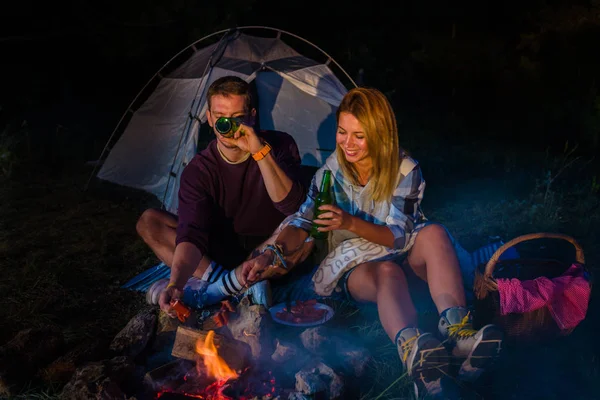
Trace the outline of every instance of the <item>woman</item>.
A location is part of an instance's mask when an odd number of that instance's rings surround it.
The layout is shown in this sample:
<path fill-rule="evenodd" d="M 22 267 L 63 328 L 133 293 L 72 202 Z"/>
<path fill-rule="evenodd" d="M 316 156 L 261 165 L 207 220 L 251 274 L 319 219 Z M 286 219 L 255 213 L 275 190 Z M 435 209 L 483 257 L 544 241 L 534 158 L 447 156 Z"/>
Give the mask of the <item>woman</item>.
<path fill-rule="evenodd" d="M 294 254 L 306 244 L 312 222 L 318 224 L 320 232 L 330 232 L 328 242 L 330 253 L 320 265 L 313 279 L 317 293 L 326 295 L 342 289 L 354 301 L 376 303 L 380 320 L 389 338 L 397 344 L 400 358 L 405 369 L 414 380 L 417 393 L 426 391 L 429 395 L 442 394 L 441 377 L 446 374 L 451 352 L 455 356 L 465 358 L 459 373 L 459 379 L 474 380 L 499 351 L 503 334 L 492 324 L 477 330 L 472 329 L 458 261 L 450 237 L 443 226 L 427 222 L 420 207 L 425 185 L 419 165 L 399 148 L 396 120 L 391 106 L 384 95 L 376 89 L 356 88 L 347 93 L 337 111 L 336 151 L 328 158 L 325 165 L 315 174 L 308 197 L 292 221 L 285 227 L 272 245 L 255 258 L 244 263 L 242 267 L 243 284 L 249 285 L 268 274 L 267 268 L 271 265 L 293 264 Z M 431 296 L 440 315 L 439 329 L 444 344 L 434 334 L 421 332 L 416 325 L 417 317 L 409 292 L 406 275 L 401 265 L 412 270 L 420 278 L 427 282 Z M 324 213 L 313 221 L 315 197 L 325 169 L 332 170 L 332 188 L 336 204 L 320 206 Z"/>

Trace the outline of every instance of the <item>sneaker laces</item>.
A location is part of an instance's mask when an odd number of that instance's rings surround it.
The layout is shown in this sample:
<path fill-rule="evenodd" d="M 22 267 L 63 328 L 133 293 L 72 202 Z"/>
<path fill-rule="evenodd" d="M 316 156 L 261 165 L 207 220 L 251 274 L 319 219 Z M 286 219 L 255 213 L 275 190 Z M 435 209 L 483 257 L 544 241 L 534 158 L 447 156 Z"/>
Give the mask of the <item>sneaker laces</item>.
<path fill-rule="evenodd" d="M 449 336 L 455 338 L 462 339 L 469 338 L 475 335 L 478 331 L 472 328 L 472 324 L 470 321 L 470 312 L 468 312 L 466 316 L 462 319 L 460 323 L 454 324 L 450 324 L 447 328 Z"/>
<path fill-rule="evenodd" d="M 409 353 L 414 345 L 414 343 L 418 337 L 419 335 L 417 334 L 409 339 L 405 342 L 401 344 L 401 348 L 403 353 L 402 356 L 402 360 L 405 364 Z"/>

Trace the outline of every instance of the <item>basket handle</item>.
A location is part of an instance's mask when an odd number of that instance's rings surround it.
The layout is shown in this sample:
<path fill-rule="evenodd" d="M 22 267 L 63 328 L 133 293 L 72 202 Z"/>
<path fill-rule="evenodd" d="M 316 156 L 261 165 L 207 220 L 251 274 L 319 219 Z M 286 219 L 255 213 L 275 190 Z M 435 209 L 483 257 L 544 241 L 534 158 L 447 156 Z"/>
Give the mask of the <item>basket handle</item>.
<path fill-rule="evenodd" d="M 501 255 L 509 248 L 519 243 L 530 240 L 544 238 L 562 239 L 567 241 L 575 247 L 576 252 L 576 256 L 575 256 L 577 263 L 585 264 L 584 252 L 579 243 L 573 238 L 567 235 L 554 233 L 533 233 L 520 236 L 509 241 L 496 250 L 486 265 L 484 275 L 487 279 L 493 276 L 494 269 Z"/>

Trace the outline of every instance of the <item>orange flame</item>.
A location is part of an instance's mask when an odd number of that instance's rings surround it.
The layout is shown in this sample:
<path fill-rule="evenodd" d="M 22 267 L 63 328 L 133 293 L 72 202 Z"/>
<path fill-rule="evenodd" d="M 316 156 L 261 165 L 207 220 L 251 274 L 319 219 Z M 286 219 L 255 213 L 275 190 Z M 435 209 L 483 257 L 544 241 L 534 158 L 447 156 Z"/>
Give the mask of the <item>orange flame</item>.
<path fill-rule="evenodd" d="M 208 332 L 203 344 L 199 339 L 196 344 L 196 352 L 203 358 L 203 362 L 206 368 L 206 372 L 208 376 L 213 378 L 218 381 L 226 381 L 230 379 L 234 379 L 238 377 L 238 374 L 232 369 L 228 365 L 219 355 L 213 340 L 215 334 L 212 330 Z"/>

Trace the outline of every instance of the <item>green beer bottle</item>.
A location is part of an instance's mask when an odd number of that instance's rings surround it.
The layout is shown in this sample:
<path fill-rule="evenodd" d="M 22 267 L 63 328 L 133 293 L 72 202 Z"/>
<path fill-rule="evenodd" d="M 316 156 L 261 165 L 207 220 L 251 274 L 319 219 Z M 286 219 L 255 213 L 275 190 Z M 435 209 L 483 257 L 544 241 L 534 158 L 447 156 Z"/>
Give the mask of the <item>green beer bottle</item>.
<path fill-rule="evenodd" d="M 231 117 L 219 117 L 215 123 L 215 127 L 216 131 L 226 138 L 230 138 L 234 136 L 234 134 L 240 126 L 241 122 L 239 118 Z"/>
<path fill-rule="evenodd" d="M 333 204 L 333 194 L 331 188 L 331 170 L 325 170 L 321 184 L 320 190 L 315 200 L 314 213 L 314 219 L 318 219 L 319 215 L 328 211 L 319 210 L 319 206 L 327 204 Z M 321 232 L 316 229 L 321 225 L 318 225 L 313 222 L 310 235 L 314 238 L 322 240 L 327 238 L 329 232 Z"/>

